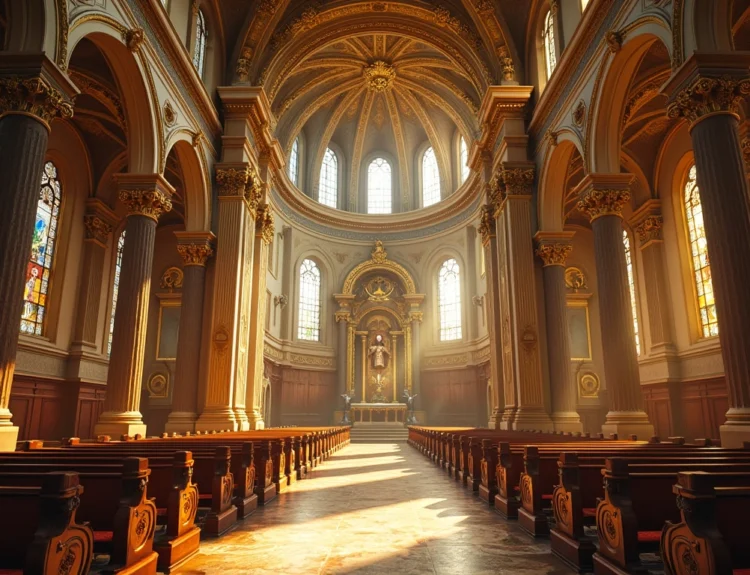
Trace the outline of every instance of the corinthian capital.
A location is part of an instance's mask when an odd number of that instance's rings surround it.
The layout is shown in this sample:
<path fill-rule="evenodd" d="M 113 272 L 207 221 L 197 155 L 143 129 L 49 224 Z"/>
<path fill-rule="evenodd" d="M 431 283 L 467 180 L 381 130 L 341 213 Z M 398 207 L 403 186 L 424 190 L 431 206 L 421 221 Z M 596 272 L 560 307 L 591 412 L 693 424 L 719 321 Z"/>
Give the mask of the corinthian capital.
<path fill-rule="evenodd" d="M 267 245 L 272 243 L 275 231 L 274 218 L 271 207 L 267 205 L 262 205 L 258 210 L 256 218 L 256 231 Z"/>
<path fill-rule="evenodd" d="M 249 176 L 250 167 L 246 164 L 239 164 L 235 166 L 216 167 L 216 179 L 219 189 L 219 196 L 244 196 L 246 186 Z"/>
<path fill-rule="evenodd" d="M 19 113 L 31 115 L 42 121 L 49 130 L 49 123 L 56 117 L 66 119 L 73 117 L 73 107 L 61 91 L 55 88 L 47 81 L 41 77 L 24 78 L 20 77 L 5 77 L 0 79 L 0 115 Z"/>
<path fill-rule="evenodd" d="M 93 240 L 103 246 L 106 246 L 109 235 L 112 231 L 112 226 L 102 218 L 95 214 L 86 214 L 84 217 L 84 223 L 87 240 Z"/>
<path fill-rule="evenodd" d="M 481 236 L 483 245 L 486 245 L 495 235 L 496 231 L 495 216 L 494 218 L 495 207 L 489 204 L 484 206 L 483 206 L 480 218 L 480 222 L 478 230 Z"/>
<path fill-rule="evenodd" d="M 162 214 L 171 211 L 172 207 L 172 203 L 170 197 L 160 190 L 146 189 L 148 190 L 129 190 L 120 190 L 118 196 L 121 202 L 125 204 L 128 209 L 128 216 L 135 215 L 145 216 L 157 221 Z"/>
<path fill-rule="evenodd" d="M 662 240 L 662 233 L 663 219 L 661 215 L 649 215 L 635 227 L 635 231 L 643 247 L 653 241 L 657 241 Z"/>
<path fill-rule="evenodd" d="M 626 204 L 630 201 L 631 195 L 629 190 L 619 189 L 590 189 L 582 195 L 577 204 L 577 209 L 587 215 L 592 222 L 600 217 L 612 215 L 622 217 L 622 211 Z"/>
<path fill-rule="evenodd" d="M 536 255 L 542 259 L 544 267 L 553 266 L 565 266 L 568 257 L 572 250 L 572 245 L 568 243 L 544 243 L 539 245 L 536 251 Z"/>
<path fill-rule="evenodd" d="M 534 166 L 516 167 L 506 165 L 503 167 L 502 178 L 505 185 L 505 192 L 507 197 L 518 196 L 528 196 L 532 195 L 535 171 Z"/>
<path fill-rule="evenodd" d="M 667 110 L 669 118 L 686 118 L 692 126 L 709 114 L 726 113 L 738 116 L 741 102 L 750 92 L 750 79 L 739 79 L 726 76 L 721 78 L 703 77 L 697 78 L 687 87 L 680 91 L 669 105 Z"/>
<path fill-rule="evenodd" d="M 185 266 L 204 266 L 209 258 L 212 257 L 214 253 L 212 247 L 206 243 L 202 242 L 200 243 L 196 243 L 178 244 L 177 247 L 178 252 L 182 259 Z"/>

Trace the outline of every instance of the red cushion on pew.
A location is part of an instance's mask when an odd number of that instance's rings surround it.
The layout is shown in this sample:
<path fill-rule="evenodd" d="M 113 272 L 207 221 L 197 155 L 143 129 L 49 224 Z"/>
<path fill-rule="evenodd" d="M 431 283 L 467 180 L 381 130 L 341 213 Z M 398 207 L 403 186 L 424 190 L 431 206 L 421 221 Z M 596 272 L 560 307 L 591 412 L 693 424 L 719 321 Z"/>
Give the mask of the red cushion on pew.
<path fill-rule="evenodd" d="M 520 487 L 519 486 L 515 486 L 514 489 L 516 491 L 520 491 Z"/>
<path fill-rule="evenodd" d="M 100 543 L 111 542 L 113 539 L 113 531 L 94 531 L 93 536 L 94 534 L 94 543 Z"/>
<path fill-rule="evenodd" d="M 595 517 L 596 515 L 596 508 L 585 508 L 582 510 L 584 518 L 585 517 Z"/>
<path fill-rule="evenodd" d="M 659 542 L 661 537 L 661 531 L 639 531 L 637 538 L 639 543 L 648 543 Z"/>
<path fill-rule="evenodd" d="M 200 494 L 199 497 L 200 500 L 204 500 L 211 499 L 213 495 L 209 494 Z"/>
<path fill-rule="evenodd" d="M 543 494 L 542 496 L 542 500 L 552 500 L 552 494 Z"/>

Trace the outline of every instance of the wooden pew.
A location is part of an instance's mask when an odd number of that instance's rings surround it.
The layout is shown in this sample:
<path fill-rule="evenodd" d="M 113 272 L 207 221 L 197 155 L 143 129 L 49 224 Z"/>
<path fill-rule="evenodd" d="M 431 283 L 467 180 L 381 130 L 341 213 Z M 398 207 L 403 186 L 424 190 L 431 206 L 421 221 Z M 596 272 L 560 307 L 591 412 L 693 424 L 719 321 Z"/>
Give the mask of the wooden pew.
<path fill-rule="evenodd" d="M 76 524 L 76 514 L 80 497 L 84 490 L 80 484 L 78 474 L 71 472 L 53 472 L 40 477 L 40 486 L 0 486 L 0 507 L 4 515 L 0 530 L 0 571 L 9 575 L 58 575 L 62 573 L 72 575 L 84 575 L 89 572 L 93 556 L 93 532 L 88 526 Z"/>
<path fill-rule="evenodd" d="M 226 446 L 216 447 L 215 458 L 216 464 L 212 481 L 211 509 L 206 518 L 204 529 L 207 535 L 220 536 L 233 526 L 237 520 L 237 508 L 232 501 L 234 490 L 234 479 L 231 470 L 231 449 Z"/>
<path fill-rule="evenodd" d="M 668 522 L 662 530 L 660 548 L 666 571 L 672 575 L 747 575 L 750 571 L 750 547 L 748 543 L 748 518 L 750 514 L 750 473 L 730 473 L 683 472 L 678 474 L 677 483 L 673 488 L 681 518 L 679 523 Z"/>

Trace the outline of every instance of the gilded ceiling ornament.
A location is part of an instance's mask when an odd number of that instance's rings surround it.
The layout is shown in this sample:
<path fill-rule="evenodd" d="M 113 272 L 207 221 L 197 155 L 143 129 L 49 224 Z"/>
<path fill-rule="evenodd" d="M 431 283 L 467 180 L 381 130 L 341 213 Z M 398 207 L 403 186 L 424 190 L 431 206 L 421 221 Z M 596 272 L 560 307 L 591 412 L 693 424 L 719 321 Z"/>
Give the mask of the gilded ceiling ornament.
<path fill-rule="evenodd" d="M 176 122 L 177 118 L 177 114 L 169 100 L 166 100 L 163 107 L 163 116 L 165 124 L 169 127 L 173 126 Z"/>
<path fill-rule="evenodd" d="M 251 61 L 253 54 L 252 48 L 246 46 L 242 50 L 240 58 L 238 58 L 235 70 L 235 72 L 239 80 L 243 82 L 247 81 L 251 64 Z"/>
<path fill-rule="evenodd" d="M 364 287 L 370 301 L 388 301 L 395 288 L 394 283 L 388 279 L 382 276 L 377 276 L 369 281 Z"/>
<path fill-rule="evenodd" d="M 535 172 L 534 168 L 515 168 L 511 169 L 504 169 L 502 172 L 502 178 L 506 188 L 505 192 L 507 196 L 526 195 L 531 195 L 534 179 Z"/>
<path fill-rule="evenodd" d="M 364 68 L 363 75 L 367 82 L 368 87 L 371 91 L 382 92 L 391 87 L 393 81 L 396 77 L 396 70 L 392 65 L 380 60 Z"/>
<path fill-rule="evenodd" d="M 514 63 L 507 46 L 501 46 L 497 51 L 497 55 L 500 61 L 503 77 L 503 81 L 508 82 L 516 81 Z"/>
<path fill-rule="evenodd" d="M 265 244 L 270 245 L 273 241 L 275 230 L 274 216 L 271 207 L 267 205 L 263 205 L 258 208 L 258 212 L 256 218 L 256 229 Z"/>
<path fill-rule="evenodd" d="M 177 250 L 182 259 L 185 266 L 205 266 L 208 259 L 214 255 L 214 252 L 211 246 L 205 242 L 199 242 L 197 243 L 177 244 Z"/>
<path fill-rule="evenodd" d="M 492 0 L 474 0 L 474 4 L 475 8 L 479 14 L 484 15 L 488 15 L 494 12 L 494 8 Z"/>
<path fill-rule="evenodd" d="M 39 77 L 31 78 L 7 77 L 0 79 L 0 115 L 19 112 L 32 115 L 38 118 L 48 125 L 54 118 L 59 117 L 63 119 L 70 119 L 73 115 L 73 106 L 60 91 L 53 87 L 45 80 Z"/>
<path fill-rule="evenodd" d="M 140 28 L 135 28 L 124 31 L 123 38 L 127 47 L 131 52 L 135 52 L 139 49 L 145 38 L 144 30 Z"/>
<path fill-rule="evenodd" d="M 663 219 L 661 215 L 650 215 L 637 225 L 635 229 L 636 232 L 642 245 L 644 245 L 652 241 L 661 240 L 662 238 L 662 233 Z"/>
<path fill-rule="evenodd" d="M 495 219 L 494 215 L 495 209 L 494 205 L 484 205 L 482 208 L 478 230 L 482 239 L 483 245 L 486 245 L 495 234 Z"/>
<path fill-rule="evenodd" d="M 241 196 L 245 194 L 245 189 L 250 173 L 249 166 L 240 169 L 230 168 L 216 168 L 216 181 L 219 187 L 219 195 L 224 196 Z"/>
<path fill-rule="evenodd" d="M 583 272 L 579 268 L 573 267 L 568 267 L 565 272 L 565 284 L 567 288 L 576 292 L 582 289 L 588 289 L 586 278 Z"/>
<path fill-rule="evenodd" d="M 566 266 L 566 261 L 572 250 L 572 245 L 568 243 L 554 243 L 550 242 L 539 245 L 536 251 L 536 254 L 543 262 L 544 267 L 553 266 Z"/>
<path fill-rule="evenodd" d="M 604 216 L 615 216 L 622 217 L 622 211 L 624 207 L 631 199 L 631 195 L 629 190 L 619 189 L 600 190 L 592 189 L 583 194 L 581 198 L 577 203 L 577 209 L 588 216 L 592 222 L 598 218 Z"/>
<path fill-rule="evenodd" d="M 720 113 L 726 113 L 739 116 L 739 108 L 743 98 L 750 94 L 750 79 L 746 78 L 742 79 L 726 76 L 721 78 L 699 77 L 689 86 L 682 90 L 668 106 L 667 112 L 669 118 L 686 118 L 692 126 L 709 114 Z"/>
<path fill-rule="evenodd" d="M 86 232 L 86 239 L 92 239 L 104 246 L 106 246 L 109 235 L 112 231 L 112 226 L 97 215 L 93 214 L 86 214 L 84 217 L 84 224 Z"/>
<path fill-rule="evenodd" d="M 118 195 L 119 199 L 128 209 L 128 215 L 135 215 L 148 217 L 156 221 L 164 213 L 171 211 L 172 207 L 171 197 L 159 190 L 147 189 L 149 190 L 120 190 Z"/>
<path fill-rule="evenodd" d="M 177 267 L 169 267 L 163 272 L 160 282 L 160 288 L 169 290 L 171 292 L 175 289 L 181 289 L 183 286 L 184 275 L 182 270 Z"/>

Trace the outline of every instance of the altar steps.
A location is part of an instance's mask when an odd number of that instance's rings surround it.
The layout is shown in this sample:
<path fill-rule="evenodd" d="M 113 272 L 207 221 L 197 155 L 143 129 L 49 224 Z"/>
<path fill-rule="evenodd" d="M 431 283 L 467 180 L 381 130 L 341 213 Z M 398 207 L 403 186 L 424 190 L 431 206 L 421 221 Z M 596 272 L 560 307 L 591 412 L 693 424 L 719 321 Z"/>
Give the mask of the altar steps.
<path fill-rule="evenodd" d="M 408 438 L 408 430 L 402 424 L 368 423 L 357 423 L 351 428 L 350 437 L 352 443 L 383 443 L 406 442 Z"/>

